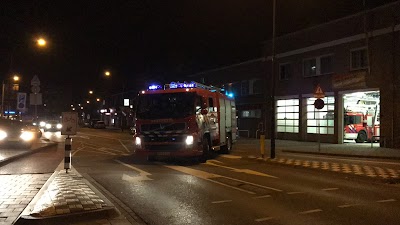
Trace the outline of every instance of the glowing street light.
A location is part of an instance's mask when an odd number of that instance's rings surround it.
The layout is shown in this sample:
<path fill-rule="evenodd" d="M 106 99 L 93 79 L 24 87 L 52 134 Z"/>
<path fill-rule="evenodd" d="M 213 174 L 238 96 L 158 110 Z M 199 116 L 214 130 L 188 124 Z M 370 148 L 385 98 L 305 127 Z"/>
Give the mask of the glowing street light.
<path fill-rule="evenodd" d="M 99 102 L 100 102 L 100 98 L 97 98 L 96 101 Z"/>
<path fill-rule="evenodd" d="M 45 47 L 47 43 L 47 41 L 43 38 L 38 38 L 36 41 L 37 45 L 40 47 Z"/>
<path fill-rule="evenodd" d="M 108 71 L 104 71 L 106 72 L 104 73 L 106 77 L 108 77 L 112 74 Z"/>
<path fill-rule="evenodd" d="M 20 78 L 18 75 L 14 75 L 13 78 L 14 81 L 17 82 L 21 79 Z"/>
<path fill-rule="evenodd" d="M 88 104 L 91 102 L 88 100 L 85 102 Z"/>
<path fill-rule="evenodd" d="M 89 94 L 93 94 L 93 91 L 91 90 L 90 89 Z"/>

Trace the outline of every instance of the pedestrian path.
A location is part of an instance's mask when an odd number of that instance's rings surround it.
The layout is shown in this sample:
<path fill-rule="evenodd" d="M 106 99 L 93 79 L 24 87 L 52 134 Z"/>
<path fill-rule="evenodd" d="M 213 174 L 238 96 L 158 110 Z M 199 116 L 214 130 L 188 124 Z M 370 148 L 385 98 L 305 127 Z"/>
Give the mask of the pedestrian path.
<path fill-rule="evenodd" d="M 12 224 L 16 221 L 19 216 L 46 182 L 52 174 L 22 174 L 20 175 L 0 175 L 0 225 L 7 225 Z"/>

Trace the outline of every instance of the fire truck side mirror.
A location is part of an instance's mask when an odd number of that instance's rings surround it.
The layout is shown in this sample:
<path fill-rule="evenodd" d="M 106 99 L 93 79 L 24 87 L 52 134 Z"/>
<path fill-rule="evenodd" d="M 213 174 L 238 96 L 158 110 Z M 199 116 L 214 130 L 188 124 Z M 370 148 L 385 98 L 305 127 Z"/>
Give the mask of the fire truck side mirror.
<path fill-rule="evenodd" d="M 208 112 L 208 110 L 206 109 L 201 109 L 201 113 L 202 115 L 206 115 Z"/>

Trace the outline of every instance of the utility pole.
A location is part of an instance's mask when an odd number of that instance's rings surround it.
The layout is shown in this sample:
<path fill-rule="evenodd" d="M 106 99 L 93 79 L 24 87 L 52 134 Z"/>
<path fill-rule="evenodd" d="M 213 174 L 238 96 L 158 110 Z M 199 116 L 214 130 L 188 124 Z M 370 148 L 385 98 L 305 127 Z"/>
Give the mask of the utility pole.
<path fill-rule="evenodd" d="M 272 84 L 271 91 L 271 124 L 270 122 L 271 128 L 271 153 L 270 158 L 274 159 L 275 157 L 275 141 L 276 137 L 275 130 L 275 38 L 276 34 L 275 32 L 276 12 L 276 0 L 273 0 L 273 16 L 272 37 L 272 46 L 271 67 L 271 80 Z"/>

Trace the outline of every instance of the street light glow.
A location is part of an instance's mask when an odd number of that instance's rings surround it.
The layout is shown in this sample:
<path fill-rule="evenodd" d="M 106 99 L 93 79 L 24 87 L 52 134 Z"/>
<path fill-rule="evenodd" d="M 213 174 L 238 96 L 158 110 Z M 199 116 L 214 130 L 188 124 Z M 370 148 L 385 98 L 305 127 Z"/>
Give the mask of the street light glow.
<path fill-rule="evenodd" d="M 90 89 L 89 94 L 93 94 L 93 91 L 91 90 Z"/>
<path fill-rule="evenodd" d="M 100 100 L 100 98 L 97 98 L 96 101 L 99 102 Z"/>
<path fill-rule="evenodd" d="M 14 81 L 19 81 L 20 79 L 18 75 L 14 75 L 13 78 Z"/>
<path fill-rule="evenodd" d="M 85 102 L 88 104 L 91 102 L 88 100 Z"/>
<path fill-rule="evenodd" d="M 44 38 L 40 38 L 38 39 L 37 40 L 37 44 L 39 47 L 43 47 L 46 46 L 47 43 L 45 39 Z"/>
<path fill-rule="evenodd" d="M 108 71 L 105 71 L 105 76 L 107 76 L 107 77 L 111 75 L 112 74 Z"/>

